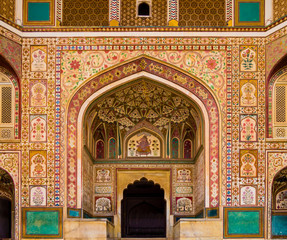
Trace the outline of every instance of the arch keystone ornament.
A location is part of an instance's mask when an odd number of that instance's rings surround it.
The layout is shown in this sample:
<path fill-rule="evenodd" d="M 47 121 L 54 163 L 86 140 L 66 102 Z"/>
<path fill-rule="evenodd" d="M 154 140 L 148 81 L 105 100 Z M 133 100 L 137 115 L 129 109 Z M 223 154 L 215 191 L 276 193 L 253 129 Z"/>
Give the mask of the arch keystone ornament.
<path fill-rule="evenodd" d="M 125 81 L 130 81 L 138 79 L 142 75 L 146 75 L 150 79 L 156 81 L 163 81 L 167 84 L 179 89 L 179 92 L 194 100 L 206 114 L 206 120 L 208 124 L 206 132 L 207 140 L 211 144 L 207 144 L 208 151 L 206 156 L 208 164 L 207 177 L 208 179 L 206 188 L 208 188 L 206 202 L 206 206 L 215 207 L 219 206 L 219 140 L 220 136 L 219 125 L 219 116 L 220 116 L 218 104 L 215 98 L 207 86 L 198 79 L 183 71 L 176 67 L 173 67 L 167 64 L 146 56 L 142 56 L 127 62 L 125 62 L 109 70 L 97 75 L 83 84 L 71 98 L 69 103 L 67 115 L 67 166 L 69 166 L 67 172 L 67 181 L 68 207 L 74 208 L 80 206 L 80 195 L 79 188 L 81 185 L 81 164 L 78 163 L 80 156 L 81 140 L 76 138 L 81 135 L 82 129 L 78 124 L 81 120 L 80 112 L 85 111 L 86 107 L 91 103 L 95 93 L 101 95 L 105 90 L 110 91 L 113 85 L 121 84 Z"/>

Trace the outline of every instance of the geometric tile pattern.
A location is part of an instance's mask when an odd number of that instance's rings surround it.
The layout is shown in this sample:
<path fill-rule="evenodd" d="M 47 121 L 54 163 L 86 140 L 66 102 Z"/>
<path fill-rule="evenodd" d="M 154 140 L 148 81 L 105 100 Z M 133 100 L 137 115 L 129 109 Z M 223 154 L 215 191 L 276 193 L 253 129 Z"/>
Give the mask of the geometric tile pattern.
<path fill-rule="evenodd" d="M 63 0 L 63 21 L 62 25 L 65 26 L 109 26 L 109 0 L 99 0 L 95 1 L 85 0 Z"/>
<path fill-rule="evenodd" d="M 152 1 L 151 10 L 151 16 L 149 17 L 138 17 L 137 14 L 137 8 L 136 10 L 137 4 L 136 6 L 137 2 L 136 0 L 124 0 L 126 1 L 121 1 L 121 16 L 120 25 L 123 26 L 167 26 L 167 1 L 159 0 L 154 0 Z"/>
<path fill-rule="evenodd" d="M 275 21 L 287 15 L 287 3 L 286 1 L 278 0 L 274 0 L 273 3 L 273 21 Z"/>
<path fill-rule="evenodd" d="M 179 26 L 226 26 L 225 13 L 225 1 L 221 0 L 213 0 L 215 1 L 210 0 L 206 1 L 207 0 L 179 0 Z"/>
<path fill-rule="evenodd" d="M 1 2 L 0 15 L 9 20 L 13 22 L 15 21 L 15 0 L 1 0 Z"/>

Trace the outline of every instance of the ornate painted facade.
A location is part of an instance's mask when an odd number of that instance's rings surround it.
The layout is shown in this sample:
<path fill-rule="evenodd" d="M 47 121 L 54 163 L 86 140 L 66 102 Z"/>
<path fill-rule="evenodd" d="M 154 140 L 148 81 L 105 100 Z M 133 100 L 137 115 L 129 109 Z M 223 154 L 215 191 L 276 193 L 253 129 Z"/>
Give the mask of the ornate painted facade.
<path fill-rule="evenodd" d="M 11 225 L 5 233 L 0 231 L 0 238 L 21 239 L 120 239 L 124 237 L 162 237 L 167 239 L 286 238 L 287 204 L 287 31 L 286 5 L 274 0 L 270 10 L 274 9 L 273 16 L 269 11 L 269 1 L 256 0 L 250 6 L 248 1 L 214 1 L 158 0 L 100 1 L 100 7 L 95 3 L 65 0 L 23 1 L 1 1 L 7 8 L 0 9 L 0 204 L 11 209 L 8 221 Z M 151 219 L 157 231 L 151 228 L 140 216 Z M 149 6 L 149 12 L 139 9 L 142 2 Z M 252 21 L 249 12 L 258 9 L 258 13 Z M 41 10 L 43 16 L 39 16 L 33 9 Z M 14 11 L 23 5 L 23 11 Z"/>

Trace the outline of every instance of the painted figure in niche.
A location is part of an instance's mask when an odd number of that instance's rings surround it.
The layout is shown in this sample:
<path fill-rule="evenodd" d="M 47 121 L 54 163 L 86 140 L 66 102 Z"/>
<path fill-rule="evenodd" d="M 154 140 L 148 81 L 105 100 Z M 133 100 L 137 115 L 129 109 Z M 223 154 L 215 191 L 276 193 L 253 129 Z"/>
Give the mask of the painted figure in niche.
<path fill-rule="evenodd" d="M 111 180 L 111 174 L 110 170 L 106 169 L 100 169 L 96 170 L 96 182 L 110 182 Z"/>
<path fill-rule="evenodd" d="M 146 156 L 150 154 L 151 154 L 151 148 L 150 150 L 151 141 L 149 140 L 148 139 L 146 135 L 145 135 L 136 143 L 138 143 L 136 152 L 138 153 L 136 154 L 142 155 L 146 155 Z"/>
<path fill-rule="evenodd" d="M 254 118 L 250 117 L 245 117 L 241 122 L 241 141 L 256 141 L 257 137 L 256 126 L 256 120 Z"/>
<path fill-rule="evenodd" d="M 256 161 L 256 160 L 255 156 L 250 153 L 245 153 L 247 154 L 242 155 L 241 160 L 241 164 L 242 164 L 240 169 L 241 177 L 256 177 L 257 175 L 257 170 L 255 165 Z"/>
<path fill-rule="evenodd" d="M 256 88 L 252 83 L 248 82 L 244 84 L 241 89 L 242 93 L 241 99 L 241 105 L 244 106 L 256 106 L 257 104 L 257 99 L 255 94 L 256 92 Z"/>
<path fill-rule="evenodd" d="M 31 106 L 46 106 L 46 87 L 41 83 L 37 83 L 32 87 L 31 92 L 32 93 L 31 100 Z"/>
<path fill-rule="evenodd" d="M 104 157 L 104 142 L 102 140 L 98 140 L 100 141 L 97 141 L 96 146 L 96 158 L 99 159 L 103 159 Z"/>
<path fill-rule="evenodd" d="M 185 213 L 190 213 L 192 210 L 192 198 L 182 197 L 184 198 L 177 198 L 176 205 L 176 211 L 179 212 L 183 213 L 187 212 Z"/>
<path fill-rule="evenodd" d="M 115 159 L 116 157 L 116 140 L 113 138 L 112 137 L 109 141 L 109 158 L 111 159 Z"/>
<path fill-rule="evenodd" d="M 244 47 L 242 48 L 247 48 L 240 52 L 241 59 L 240 68 L 241 71 L 256 71 L 256 53 L 252 48 L 256 49 L 253 47 Z"/>
<path fill-rule="evenodd" d="M 112 209 L 111 204 L 111 200 L 109 198 L 105 197 L 100 197 L 102 198 L 97 198 L 96 201 L 95 207 L 97 212 L 104 212 L 111 211 Z"/>
<path fill-rule="evenodd" d="M 172 141 L 172 157 L 173 159 L 177 159 L 179 154 L 178 155 L 179 143 L 177 138 L 173 138 Z"/>
<path fill-rule="evenodd" d="M 192 151 L 191 153 L 192 148 L 191 141 L 189 140 L 185 140 L 184 143 L 184 158 L 187 159 L 191 159 L 192 156 L 191 155 Z"/>
<path fill-rule="evenodd" d="M 37 154 L 32 157 L 31 158 L 31 177 L 46 177 L 46 160 L 44 156 L 40 154 Z"/>
<path fill-rule="evenodd" d="M 39 48 L 32 52 L 31 56 L 32 62 L 31 67 L 31 71 L 46 71 L 47 67 L 46 60 L 46 53 L 43 49 L 39 49 Z"/>
<path fill-rule="evenodd" d="M 249 186 L 246 186 L 242 187 L 240 191 L 241 193 L 241 205 L 255 205 L 256 203 L 256 191 L 255 187 Z"/>
<path fill-rule="evenodd" d="M 179 169 L 181 170 L 177 170 L 177 182 L 191 182 L 191 170 L 189 169 Z"/>
<path fill-rule="evenodd" d="M 30 134 L 31 138 L 31 142 L 45 142 L 46 140 L 46 120 L 44 115 L 40 115 L 42 116 L 31 116 L 31 130 Z"/>
<path fill-rule="evenodd" d="M 287 190 L 282 190 L 284 191 L 279 192 L 276 197 L 276 209 L 287 209 Z"/>

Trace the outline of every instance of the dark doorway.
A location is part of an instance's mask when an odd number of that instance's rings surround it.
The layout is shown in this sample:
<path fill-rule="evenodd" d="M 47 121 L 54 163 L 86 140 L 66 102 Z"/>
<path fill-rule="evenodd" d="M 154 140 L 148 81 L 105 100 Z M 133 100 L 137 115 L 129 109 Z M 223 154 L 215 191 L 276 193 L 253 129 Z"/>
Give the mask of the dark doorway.
<path fill-rule="evenodd" d="M 12 213 L 14 194 L 14 185 L 13 181 L 11 177 L 4 169 L 0 168 L 0 221 L 0 240 L 3 239 L 8 239 L 12 238 L 12 220 L 13 216 Z"/>
<path fill-rule="evenodd" d="M 0 198 L 0 239 L 5 238 L 11 238 L 11 201 L 6 199 Z"/>
<path fill-rule="evenodd" d="M 160 184 L 154 184 L 154 181 L 149 181 L 145 178 L 141 178 L 140 181 L 136 180 L 133 184 L 129 184 L 127 188 L 124 191 L 123 195 L 123 199 L 121 203 L 122 225 L 122 237 L 129 237 L 134 238 L 138 237 L 147 238 L 166 237 L 166 202 L 164 198 L 164 190 L 160 188 Z"/>

